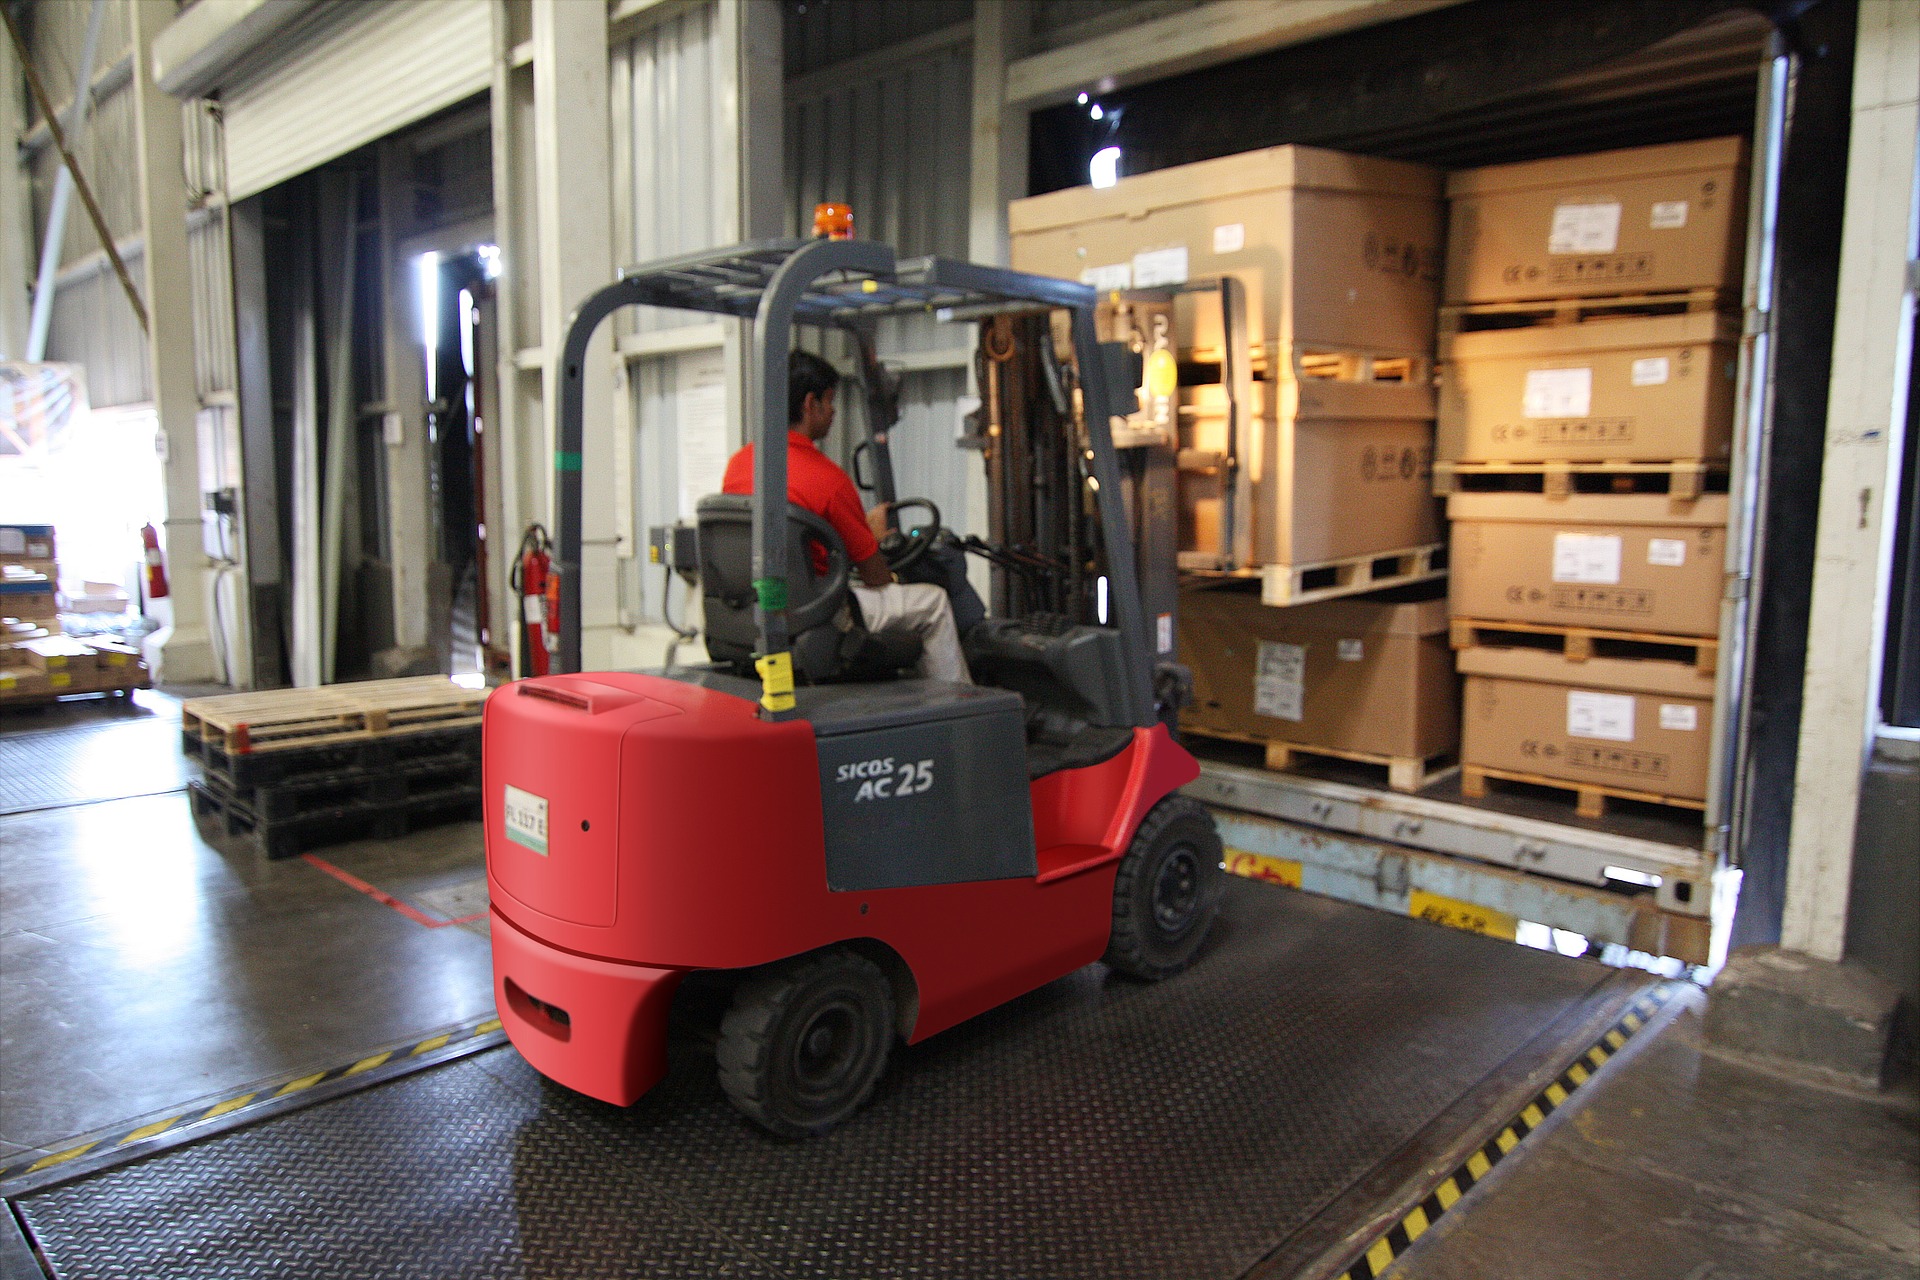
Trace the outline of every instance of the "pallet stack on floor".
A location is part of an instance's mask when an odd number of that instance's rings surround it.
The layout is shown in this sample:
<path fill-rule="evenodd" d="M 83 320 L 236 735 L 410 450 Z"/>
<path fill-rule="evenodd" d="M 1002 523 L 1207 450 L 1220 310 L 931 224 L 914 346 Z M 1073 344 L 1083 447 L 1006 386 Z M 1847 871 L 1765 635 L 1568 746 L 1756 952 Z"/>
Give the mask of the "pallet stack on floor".
<path fill-rule="evenodd" d="M 58 575 L 55 530 L 47 525 L 0 525 L 0 709 L 40 705 L 79 694 L 114 695 L 151 687 L 147 665 L 139 649 L 110 638 L 65 636 L 59 620 Z"/>
<path fill-rule="evenodd" d="M 1106 189 L 1076 188 L 1015 202 L 1010 209 L 1014 267 L 1084 280 L 1138 313 L 1129 328 L 1148 360 L 1146 393 L 1173 399 L 1178 565 L 1187 584 L 1177 607 L 1178 654 L 1195 672 L 1195 699 L 1181 723 L 1188 731 L 1258 744 L 1276 769 L 1305 753 L 1379 764 L 1395 788 L 1418 789 L 1449 761 L 1457 739 L 1457 684 L 1448 660 L 1445 606 L 1433 584 L 1445 574 L 1446 545 L 1430 488 L 1436 406 L 1431 374 L 1440 259 L 1441 174 L 1426 167 L 1289 145 L 1131 176 Z M 1233 439 L 1227 413 L 1231 368 L 1222 277 L 1244 290 L 1247 381 L 1240 384 L 1243 430 Z M 1148 301 L 1138 290 L 1176 289 L 1169 303 Z M 1165 384 L 1154 388 L 1156 359 Z"/>
<path fill-rule="evenodd" d="M 1747 190 L 1743 142 L 1731 137 L 1453 173 L 1445 297 L 1439 335 L 1440 404 L 1435 491 L 1446 496 L 1451 524 L 1451 639 L 1465 684 L 1461 761 L 1465 794 L 1484 796 L 1489 780 L 1573 791 L 1580 816 L 1599 817 L 1610 798 L 1702 809 L 1706 801 L 1725 548 Z"/>
<path fill-rule="evenodd" d="M 477 818 L 480 813 L 480 721 L 487 690 L 461 687 L 442 675 L 229 695 L 188 701 L 182 705 L 182 746 L 202 766 L 204 778 L 189 785 L 196 820 L 211 843 L 248 849 L 270 859 L 291 857 L 313 848 L 367 838 L 394 838 L 418 827 Z"/>

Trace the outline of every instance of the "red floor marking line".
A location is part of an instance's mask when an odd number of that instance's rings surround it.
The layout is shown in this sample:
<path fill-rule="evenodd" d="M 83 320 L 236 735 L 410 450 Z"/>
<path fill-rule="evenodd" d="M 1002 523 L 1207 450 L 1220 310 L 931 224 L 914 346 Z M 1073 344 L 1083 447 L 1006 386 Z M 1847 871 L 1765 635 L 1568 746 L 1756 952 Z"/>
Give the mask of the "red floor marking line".
<path fill-rule="evenodd" d="M 485 916 L 485 911 L 457 919 L 436 919 L 346 871 L 312 854 L 300 855 L 305 861 L 351 888 L 363 893 L 424 927 L 437 928 L 471 922 Z"/>

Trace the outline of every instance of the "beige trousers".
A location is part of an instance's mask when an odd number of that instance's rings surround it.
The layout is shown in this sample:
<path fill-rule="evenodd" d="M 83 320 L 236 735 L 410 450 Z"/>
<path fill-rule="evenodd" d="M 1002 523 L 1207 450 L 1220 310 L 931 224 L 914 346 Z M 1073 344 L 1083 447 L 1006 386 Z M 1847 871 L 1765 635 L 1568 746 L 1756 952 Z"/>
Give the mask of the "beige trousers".
<path fill-rule="evenodd" d="M 877 588 L 858 585 L 851 586 L 867 629 L 872 632 L 894 629 L 910 630 L 922 639 L 923 651 L 915 672 L 924 677 L 958 683 L 972 683 L 959 640 L 949 598 L 944 588 L 929 583 L 893 584 Z"/>

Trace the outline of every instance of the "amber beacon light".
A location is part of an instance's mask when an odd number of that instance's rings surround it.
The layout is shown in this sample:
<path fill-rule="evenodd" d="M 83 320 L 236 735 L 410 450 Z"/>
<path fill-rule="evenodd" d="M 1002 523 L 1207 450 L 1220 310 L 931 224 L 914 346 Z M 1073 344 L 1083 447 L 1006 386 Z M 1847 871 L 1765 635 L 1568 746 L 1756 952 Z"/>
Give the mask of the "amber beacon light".
<path fill-rule="evenodd" d="M 822 202 L 815 205 L 813 227 L 815 237 L 839 240 L 853 238 L 853 212 L 850 205 L 831 202 Z"/>

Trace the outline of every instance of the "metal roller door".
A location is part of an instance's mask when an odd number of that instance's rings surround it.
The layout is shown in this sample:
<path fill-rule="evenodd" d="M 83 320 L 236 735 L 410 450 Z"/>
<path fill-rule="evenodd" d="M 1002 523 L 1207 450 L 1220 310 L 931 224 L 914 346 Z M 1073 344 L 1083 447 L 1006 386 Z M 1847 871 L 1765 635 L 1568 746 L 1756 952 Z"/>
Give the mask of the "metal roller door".
<path fill-rule="evenodd" d="M 229 198 L 242 199 L 377 139 L 489 87 L 493 20 L 487 0 L 385 0 L 351 6 L 351 17 L 316 32 L 287 57 L 228 87 L 223 93 Z"/>

